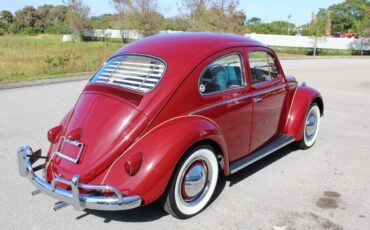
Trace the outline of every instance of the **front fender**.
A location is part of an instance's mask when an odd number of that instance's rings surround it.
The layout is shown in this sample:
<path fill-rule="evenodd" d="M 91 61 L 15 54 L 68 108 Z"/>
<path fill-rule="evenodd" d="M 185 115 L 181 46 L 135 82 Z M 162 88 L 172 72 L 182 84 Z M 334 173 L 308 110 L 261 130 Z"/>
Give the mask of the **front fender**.
<path fill-rule="evenodd" d="M 174 170 L 177 164 L 183 155 L 191 146 L 200 141 L 205 140 L 210 140 L 217 143 L 223 153 L 226 153 L 226 147 L 221 131 L 214 122 L 205 117 L 197 116 L 182 116 L 167 121 L 159 125 L 146 133 L 141 137 L 127 150 L 118 158 L 112 164 L 101 176 L 102 180 L 98 182 L 114 186 L 121 190 L 125 195 L 137 195 L 141 196 L 145 204 L 151 203 L 160 197 L 165 190 L 170 180 Z M 143 153 L 143 162 L 137 174 L 133 176 L 129 176 L 124 169 L 124 162 L 132 154 L 139 152 Z M 224 154 L 224 160 L 228 162 L 227 154 Z M 229 164 L 224 164 L 226 168 Z"/>
<path fill-rule="evenodd" d="M 297 141 L 302 139 L 304 130 L 304 124 L 306 115 L 310 107 L 313 102 L 317 102 L 319 105 L 321 114 L 323 115 L 323 101 L 321 95 L 317 90 L 313 88 L 308 86 L 304 86 L 300 85 L 296 89 L 288 115 L 286 124 L 285 128 L 285 132 L 289 135 L 293 136 L 295 139 Z"/>

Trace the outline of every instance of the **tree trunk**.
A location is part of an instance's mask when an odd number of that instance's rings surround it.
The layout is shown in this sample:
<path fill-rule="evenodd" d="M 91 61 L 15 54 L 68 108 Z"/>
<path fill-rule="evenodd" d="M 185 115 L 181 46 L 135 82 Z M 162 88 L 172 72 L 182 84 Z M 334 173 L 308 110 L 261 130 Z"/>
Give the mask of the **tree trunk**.
<path fill-rule="evenodd" d="M 317 46 L 317 42 L 318 38 L 316 37 L 315 36 L 314 45 L 314 51 L 313 56 L 316 56 Z"/>

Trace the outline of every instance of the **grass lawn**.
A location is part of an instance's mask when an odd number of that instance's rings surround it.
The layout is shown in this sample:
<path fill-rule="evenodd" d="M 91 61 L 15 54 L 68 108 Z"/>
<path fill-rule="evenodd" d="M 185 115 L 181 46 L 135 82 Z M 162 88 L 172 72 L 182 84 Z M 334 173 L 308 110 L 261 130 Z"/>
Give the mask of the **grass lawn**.
<path fill-rule="evenodd" d="M 6 83 L 58 77 L 65 75 L 72 76 L 81 73 L 91 73 L 97 70 L 113 52 L 122 46 L 122 43 L 106 42 L 87 42 L 73 43 L 75 42 L 62 43 L 62 36 L 58 35 L 40 35 L 36 36 L 0 36 L 0 83 Z"/>
<path fill-rule="evenodd" d="M 109 57 L 119 48 L 123 45 L 119 42 L 102 42 L 98 41 L 84 42 L 74 42 L 62 43 L 62 35 L 51 35 L 44 34 L 36 36 L 24 36 L 16 35 L 0 36 L 0 84 L 40 79 L 53 78 L 67 76 L 73 76 L 81 74 L 90 74 L 96 71 L 105 61 Z M 307 48 L 277 47 L 272 47 L 280 58 L 285 57 L 305 57 L 307 53 Z M 351 55 L 351 51 L 325 50 L 320 50 L 320 55 Z"/>

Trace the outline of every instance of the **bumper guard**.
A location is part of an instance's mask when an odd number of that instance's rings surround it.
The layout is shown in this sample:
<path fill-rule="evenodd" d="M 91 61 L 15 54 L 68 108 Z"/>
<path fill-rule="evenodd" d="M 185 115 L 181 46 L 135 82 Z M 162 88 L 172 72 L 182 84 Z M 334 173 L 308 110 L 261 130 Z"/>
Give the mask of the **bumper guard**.
<path fill-rule="evenodd" d="M 34 153 L 30 147 L 27 145 L 18 149 L 17 153 L 19 169 L 19 172 L 22 177 L 27 177 L 30 181 L 38 190 L 36 190 L 35 194 L 42 192 L 57 199 L 59 201 L 54 208 L 56 210 L 69 204 L 70 204 L 77 210 L 87 209 L 100 210 L 108 210 L 112 211 L 132 209 L 141 205 L 141 197 L 136 195 L 132 196 L 124 196 L 116 187 L 105 185 L 95 185 L 79 183 L 79 175 L 74 175 L 71 181 L 56 177 L 50 183 L 39 177 L 37 177 L 34 171 L 37 168 L 32 166 L 35 162 L 35 158 L 39 158 L 41 152 Z M 110 191 L 116 195 L 102 196 L 96 196 L 81 194 L 80 193 L 79 189 L 84 189 L 100 191 Z M 57 182 L 70 186 L 72 190 L 66 190 L 56 186 Z M 36 167 L 40 170 L 40 165 Z"/>

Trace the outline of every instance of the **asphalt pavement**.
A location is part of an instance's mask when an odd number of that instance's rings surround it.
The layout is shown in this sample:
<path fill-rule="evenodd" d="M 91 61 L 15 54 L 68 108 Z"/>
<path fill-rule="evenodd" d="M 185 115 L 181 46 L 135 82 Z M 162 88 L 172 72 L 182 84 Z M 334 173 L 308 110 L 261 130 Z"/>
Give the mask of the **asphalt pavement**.
<path fill-rule="evenodd" d="M 294 75 L 300 81 L 304 81 L 320 90 L 323 96 L 325 105 L 325 115 L 321 123 L 319 137 L 314 147 L 305 151 L 289 146 L 229 177 L 221 179 L 214 201 L 200 214 L 187 220 L 178 220 L 165 213 L 157 203 L 133 210 L 116 212 L 86 211 L 76 211 L 70 206 L 55 212 L 52 208 L 56 200 L 43 194 L 32 197 L 33 186 L 18 174 L 16 151 L 19 146 L 26 144 L 46 150 L 48 146 L 46 135 L 47 130 L 60 122 L 64 115 L 75 103 L 86 81 L 79 81 L 37 86 L 0 90 L 0 229 L 193 229 L 271 229 L 276 230 L 299 229 L 370 229 L 370 59 L 309 59 L 305 60 L 286 60 L 282 62 L 285 72 Z"/>

